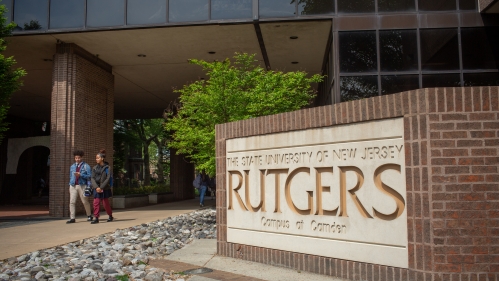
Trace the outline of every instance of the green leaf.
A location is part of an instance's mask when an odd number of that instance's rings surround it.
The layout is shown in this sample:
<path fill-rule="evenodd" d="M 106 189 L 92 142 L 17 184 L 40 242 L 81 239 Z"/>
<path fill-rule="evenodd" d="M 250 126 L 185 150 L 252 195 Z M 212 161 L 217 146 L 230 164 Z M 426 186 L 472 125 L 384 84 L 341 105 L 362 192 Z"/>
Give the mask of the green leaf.
<path fill-rule="evenodd" d="M 175 91 L 180 94 L 179 103 L 167 116 L 166 129 L 172 132 L 172 140 L 169 146 L 177 149 L 178 153 L 188 155 L 199 171 L 204 171 L 213 176 L 216 172 L 215 149 L 215 125 L 268 115 L 297 110 L 309 105 L 316 95 L 310 84 L 322 81 L 323 77 L 319 75 L 308 76 L 306 72 L 298 71 L 294 72 L 266 71 L 255 58 L 255 55 L 236 53 L 232 60 L 209 62 L 201 60 L 191 59 L 190 63 L 200 66 L 209 78 L 205 81 L 195 81 Z"/>

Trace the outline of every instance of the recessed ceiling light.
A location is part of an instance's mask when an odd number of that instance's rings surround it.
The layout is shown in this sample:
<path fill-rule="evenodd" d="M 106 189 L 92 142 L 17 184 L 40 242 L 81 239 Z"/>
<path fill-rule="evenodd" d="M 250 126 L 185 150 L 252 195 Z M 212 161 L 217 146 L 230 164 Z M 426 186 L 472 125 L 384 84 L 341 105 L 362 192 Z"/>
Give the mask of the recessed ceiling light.
<path fill-rule="evenodd" d="M 290 63 L 294 64 L 298 64 L 300 62 L 294 61 Z"/>
<path fill-rule="evenodd" d="M 139 54 L 136 56 L 141 57 L 146 57 L 146 55 L 144 54 Z"/>
<path fill-rule="evenodd" d="M 290 36 L 290 39 L 298 39 L 298 36 Z"/>
<path fill-rule="evenodd" d="M 50 61 L 54 61 L 51 59 L 43 59 L 43 61 L 49 62 Z"/>
<path fill-rule="evenodd" d="M 211 54 L 215 54 L 217 52 L 213 51 L 210 51 L 207 53 Z"/>

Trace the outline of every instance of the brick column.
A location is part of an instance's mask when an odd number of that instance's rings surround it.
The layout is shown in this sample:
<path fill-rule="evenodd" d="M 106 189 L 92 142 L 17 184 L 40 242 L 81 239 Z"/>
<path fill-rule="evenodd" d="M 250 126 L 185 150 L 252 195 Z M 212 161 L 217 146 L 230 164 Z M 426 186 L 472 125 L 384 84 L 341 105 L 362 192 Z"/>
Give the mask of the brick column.
<path fill-rule="evenodd" d="M 85 152 L 84 161 L 94 167 L 96 153 L 102 148 L 106 149 L 108 161 L 112 167 L 113 145 L 114 91 L 114 79 L 111 66 L 74 44 L 58 44 L 56 53 L 54 57 L 53 80 L 51 113 L 50 192 L 50 215 L 57 217 L 69 217 L 69 168 L 73 161 L 73 150 L 81 149 Z M 78 198 L 77 203 L 77 213 L 82 213 L 83 206 Z"/>
<path fill-rule="evenodd" d="M 178 155 L 174 149 L 171 149 L 171 157 L 170 164 L 171 162 L 170 176 L 171 190 L 174 194 L 175 200 L 181 200 L 192 199 L 195 197 L 194 190 L 192 183 L 194 179 L 194 165 L 190 163 L 185 160 L 184 155 Z"/>

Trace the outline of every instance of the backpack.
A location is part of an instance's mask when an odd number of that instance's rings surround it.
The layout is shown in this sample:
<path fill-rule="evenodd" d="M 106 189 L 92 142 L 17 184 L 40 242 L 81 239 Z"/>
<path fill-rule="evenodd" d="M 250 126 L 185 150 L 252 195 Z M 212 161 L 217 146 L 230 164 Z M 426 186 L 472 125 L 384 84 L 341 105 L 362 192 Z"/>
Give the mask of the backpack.
<path fill-rule="evenodd" d="M 195 178 L 193 182 L 193 186 L 197 189 L 200 189 L 201 185 L 201 176 L 199 173 Z"/>

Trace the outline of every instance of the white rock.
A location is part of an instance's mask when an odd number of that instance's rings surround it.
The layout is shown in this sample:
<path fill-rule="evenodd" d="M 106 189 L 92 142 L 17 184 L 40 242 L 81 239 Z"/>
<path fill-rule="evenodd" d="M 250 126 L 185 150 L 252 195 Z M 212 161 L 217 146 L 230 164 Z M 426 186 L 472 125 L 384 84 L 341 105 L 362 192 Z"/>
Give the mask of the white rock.
<path fill-rule="evenodd" d="M 35 276 L 34 278 L 38 280 L 39 279 L 45 276 L 44 272 L 43 271 L 39 271 Z"/>

